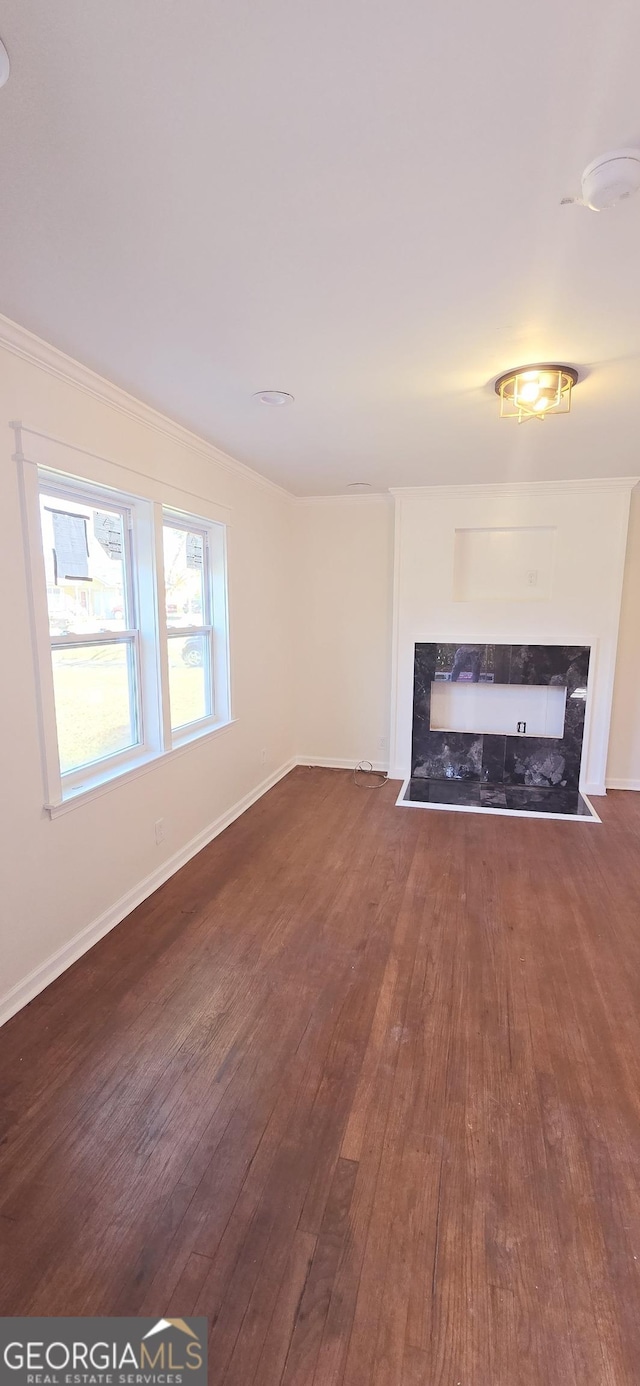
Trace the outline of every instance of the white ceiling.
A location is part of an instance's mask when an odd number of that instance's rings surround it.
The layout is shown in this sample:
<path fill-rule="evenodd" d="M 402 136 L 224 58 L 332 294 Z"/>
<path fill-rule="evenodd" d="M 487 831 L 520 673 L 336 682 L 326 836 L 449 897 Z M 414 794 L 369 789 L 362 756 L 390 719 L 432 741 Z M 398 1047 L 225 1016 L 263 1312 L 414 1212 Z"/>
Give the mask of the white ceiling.
<path fill-rule="evenodd" d="M 640 352 L 640 198 L 602 215 L 560 204 L 592 157 L 613 147 L 640 143 L 640 7 L 635 0 L 537 0 L 536 5 L 488 0 L 211 0 L 1 0 L 0 33 L 10 52 L 13 73 L 0 95 L 0 310 L 288 488 L 303 494 L 330 493 L 363 479 L 379 490 L 389 485 L 628 474 L 637 472 L 638 364 Z M 499 420 L 490 379 L 511 365 L 542 359 L 566 360 L 586 373 L 569 416 L 524 425 Z M 271 410 L 250 399 L 264 387 L 293 392 L 295 406 Z"/>

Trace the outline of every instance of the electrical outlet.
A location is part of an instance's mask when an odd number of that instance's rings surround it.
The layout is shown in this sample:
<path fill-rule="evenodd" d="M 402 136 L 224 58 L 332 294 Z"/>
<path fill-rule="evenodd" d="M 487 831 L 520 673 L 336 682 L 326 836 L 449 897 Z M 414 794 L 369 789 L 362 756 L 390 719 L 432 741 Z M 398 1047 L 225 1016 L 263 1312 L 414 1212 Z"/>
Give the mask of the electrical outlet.
<path fill-rule="evenodd" d="M 386 736 L 380 736 L 378 739 L 378 749 L 384 752 L 387 748 L 387 740 Z"/>
<path fill-rule="evenodd" d="M 161 844 L 164 840 L 165 834 L 164 823 L 164 819 L 162 818 L 156 821 L 154 826 L 155 836 L 155 840 L 157 845 Z"/>
<path fill-rule="evenodd" d="M 260 763 L 265 766 L 267 759 L 267 752 L 266 748 L 263 748 L 260 753 Z"/>
<path fill-rule="evenodd" d="M 527 571 L 527 584 L 533 587 L 537 586 L 538 582 L 538 570 L 534 569 Z"/>

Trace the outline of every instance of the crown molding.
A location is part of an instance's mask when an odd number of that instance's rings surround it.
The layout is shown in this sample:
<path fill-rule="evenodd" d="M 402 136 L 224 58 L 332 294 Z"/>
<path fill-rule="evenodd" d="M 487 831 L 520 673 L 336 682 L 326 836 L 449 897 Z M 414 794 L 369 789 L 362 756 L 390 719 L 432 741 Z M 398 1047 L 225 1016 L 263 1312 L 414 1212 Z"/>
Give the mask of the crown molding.
<path fill-rule="evenodd" d="M 0 313 L 0 346 L 22 359 L 80 390 L 139 424 L 165 436 L 177 445 L 289 501 L 296 499 L 292 493 L 149 405 L 145 403 L 7 317 Z"/>
<path fill-rule="evenodd" d="M 384 503 L 389 504 L 391 498 L 390 492 L 388 490 L 381 492 L 371 492 L 352 494 L 335 493 L 326 495 L 306 496 L 296 496 L 297 504 L 306 505 L 315 505 L 342 504 L 353 505 L 365 503 Z"/>
<path fill-rule="evenodd" d="M 516 496 L 542 497 L 548 495 L 583 494 L 587 492 L 603 493 L 622 491 L 630 492 L 640 480 L 638 476 L 608 478 L 588 478 L 577 480 L 560 480 L 490 483 L 454 484 L 414 487 L 404 487 L 390 488 L 390 494 L 399 498 L 424 497 L 478 498 L 487 497 L 496 498 Z"/>

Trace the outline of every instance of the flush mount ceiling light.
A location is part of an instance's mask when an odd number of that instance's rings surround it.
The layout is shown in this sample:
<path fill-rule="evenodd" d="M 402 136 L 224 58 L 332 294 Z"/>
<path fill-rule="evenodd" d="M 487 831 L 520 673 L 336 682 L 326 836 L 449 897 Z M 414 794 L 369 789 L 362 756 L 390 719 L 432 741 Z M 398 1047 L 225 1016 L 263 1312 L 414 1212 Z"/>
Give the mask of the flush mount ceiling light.
<path fill-rule="evenodd" d="M 285 406 L 293 403 L 294 399 L 293 395 L 287 392 L 275 390 L 264 390 L 253 395 L 253 399 L 262 404 L 279 407 Z"/>
<path fill-rule="evenodd" d="M 371 490 L 371 483 L 364 481 L 359 481 L 357 482 L 347 484 L 346 490 L 353 492 L 359 492 Z"/>
<path fill-rule="evenodd" d="M 500 398 L 500 417 L 517 417 L 519 424 L 529 418 L 543 419 L 549 413 L 569 413 L 571 406 L 571 392 L 578 379 L 578 372 L 568 365 L 544 364 L 521 367 L 504 373 L 495 381 L 495 389 Z"/>
<path fill-rule="evenodd" d="M 6 48 L 0 39 L 0 87 L 4 86 L 8 79 L 10 74 L 10 59 Z"/>

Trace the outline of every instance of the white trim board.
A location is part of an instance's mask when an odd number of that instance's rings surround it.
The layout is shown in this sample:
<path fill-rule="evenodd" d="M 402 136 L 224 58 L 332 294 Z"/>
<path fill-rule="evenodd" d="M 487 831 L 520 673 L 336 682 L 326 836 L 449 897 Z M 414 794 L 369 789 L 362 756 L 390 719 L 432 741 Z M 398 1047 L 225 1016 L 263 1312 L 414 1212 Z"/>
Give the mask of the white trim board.
<path fill-rule="evenodd" d="M 317 495 L 299 495 L 295 497 L 297 504 L 306 506 L 311 505 L 336 505 L 344 503 L 350 506 L 360 503 L 384 503 L 389 507 L 393 504 L 393 499 L 388 487 L 378 491 L 355 493 L 348 493 L 334 492 Z"/>
<path fill-rule="evenodd" d="M 77 934 L 0 998 L 0 1027 L 32 1000 L 104 936 L 120 923 L 136 908 L 282 779 L 295 767 L 296 761 L 292 758 L 166 860 L 159 867 L 121 897 L 101 915 Z"/>
<path fill-rule="evenodd" d="M 522 819 L 542 819 L 551 821 L 593 823 L 602 823 L 584 790 L 579 791 L 591 811 L 592 817 L 566 814 L 559 814 L 503 808 L 480 805 L 462 805 L 407 801 L 403 797 L 410 779 L 405 779 L 395 805 L 403 808 L 499 816 L 504 817 L 509 816 Z"/>
<path fill-rule="evenodd" d="M 142 471 L 137 463 L 130 463 L 111 457 L 107 457 L 85 447 L 42 431 L 32 429 L 21 420 L 12 420 L 9 425 L 15 433 L 15 450 L 11 459 L 20 464 L 30 464 L 96 485 L 111 486 L 118 491 L 131 495 L 130 477 L 138 478 L 144 483 L 138 494 L 140 499 L 155 500 L 169 508 L 184 513 L 190 513 L 191 502 L 196 500 L 200 509 L 204 504 L 207 516 L 211 521 L 230 525 L 233 512 L 232 506 L 214 501 L 211 497 L 159 479 L 154 473 Z M 123 488 L 117 472 L 126 472 L 127 480 Z M 78 468 L 73 465 L 76 455 L 80 459 Z M 91 463 L 99 463 L 98 469 L 93 468 Z"/>
<path fill-rule="evenodd" d="M 607 778 L 606 784 L 608 789 L 616 790 L 635 791 L 640 791 L 640 780 L 634 779 Z"/>
<path fill-rule="evenodd" d="M 416 487 L 389 487 L 389 493 L 398 499 L 421 497 L 477 498 L 519 496 L 539 497 L 589 492 L 631 491 L 640 479 L 636 474 L 619 477 L 599 477 L 576 479 L 529 481 L 508 481 L 489 483 L 455 483 Z"/>
<path fill-rule="evenodd" d="M 387 773 L 389 768 L 387 762 L 369 761 L 368 756 L 357 759 L 332 758 L 313 756 L 304 756 L 298 755 L 295 759 L 295 765 L 311 768 L 328 768 L 345 769 L 354 771 L 361 762 L 365 760 L 372 765 L 372 770 L 378 773 Z"/>

